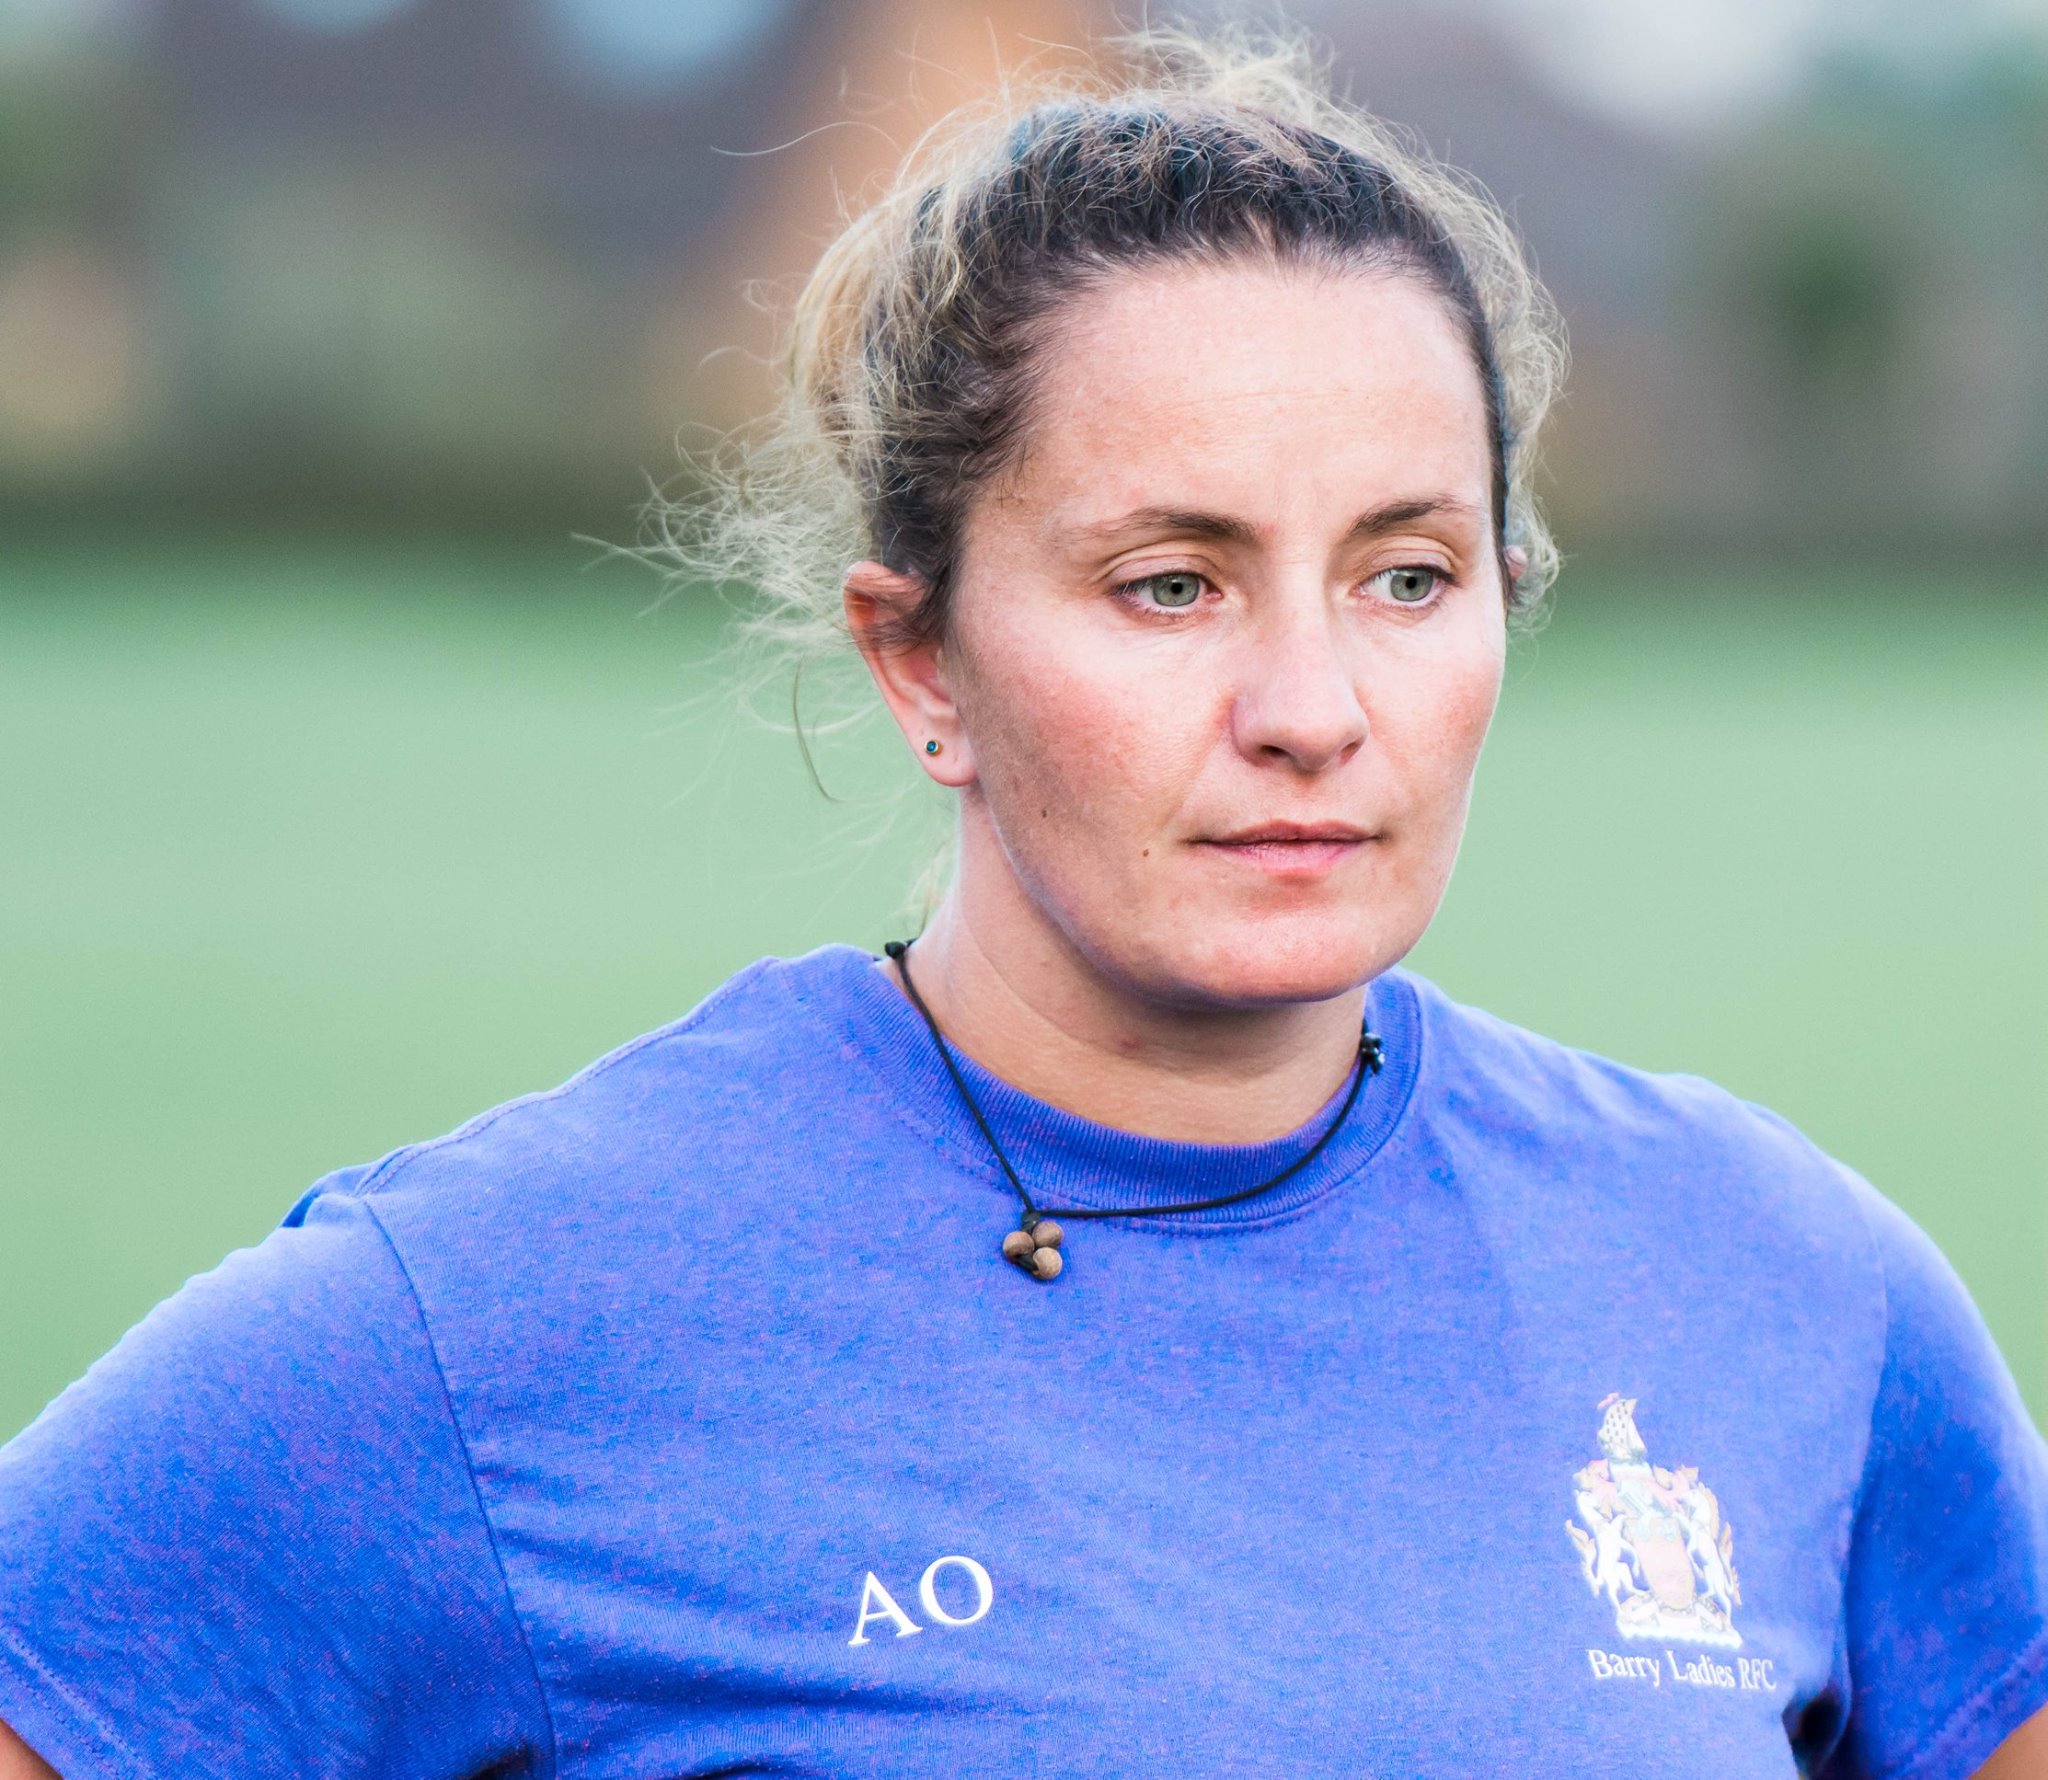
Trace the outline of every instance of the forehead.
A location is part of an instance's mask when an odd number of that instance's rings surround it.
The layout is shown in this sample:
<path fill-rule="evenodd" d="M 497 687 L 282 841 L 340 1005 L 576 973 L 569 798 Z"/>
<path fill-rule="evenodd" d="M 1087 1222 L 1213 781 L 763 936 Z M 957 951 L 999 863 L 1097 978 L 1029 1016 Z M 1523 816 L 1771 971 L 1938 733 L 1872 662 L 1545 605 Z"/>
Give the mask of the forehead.
<path fill-rule="evenodd" d="M 1328 503 L 1343 509 L 1419 492 L 1455 494 L 1484 509 L 1492 463 L 1485 402 L 1469 346 L 1445 301 L 1413 275 L 1393 271 L 1248 261 L 1213 264 L 1177 262 L 1117 272 L 1065 302 L 1040 338 L 1022 452 L 995 505 L 1019 519 L 1034 510 L 1063 524 L 1122 507 L 1150 504 L 1226 505 L 1258 522 L 1285 523 Z"/>

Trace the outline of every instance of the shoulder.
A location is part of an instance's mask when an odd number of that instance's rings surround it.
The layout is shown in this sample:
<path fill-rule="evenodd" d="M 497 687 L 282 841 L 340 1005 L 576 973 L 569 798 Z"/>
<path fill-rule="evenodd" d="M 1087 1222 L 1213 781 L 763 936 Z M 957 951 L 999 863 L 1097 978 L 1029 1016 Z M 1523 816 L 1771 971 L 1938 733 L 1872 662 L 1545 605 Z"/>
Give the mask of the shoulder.
<path fill-rule="evenodd" d="M 337 1199 L 361 1202 L 387 1236 L 430 1313 L 442 1288 L 490 1297 L 492 1286 L 525 1290 L 551 1274 L 604 1268 L 624 1246 L 671 1240 L 681 1213 L 727 1225 L 746 1218 L 748 1205 L 776 1199 L 787 1159 L 804 1152 L 812 1129 L 844 1113 L 863 1068 L 835 1015 L 848 998 L 848 982 L 872 962 L 853 948 L 833 945 L 798 959 L 764 959 L 737 973 L 688 1014 L 601 1057 L 555 1088 L 492 1107 L 444 1136 L 403 1147 L 371 1165 L 339 1171 L 309 1188 L 285 1222 L 313 1221 Z"/>
<path fill-rule="evenodd" d="M 1512 1193 L 1537 1205 L 1556 1229 L 1577 1221 L 1640 1253 L 1684 1252 L 1693 1266 L 1718 1265 L 1744 1277 L 1801 1275 L 1849 1288 L 1860 1300 L 1880 1302 L 1887 1256 L 1926 1249 L 1926 1239 L 1888 1201 L 1784 1118 L 1696 1075 L 1646 1071 L 1564 1044 L 1452 1000 L 1433 985 L 1402 973 L 1416 996 L 1422 1059 L 1418 1098 L 1434 1134 L 1471 1168 L 1513 1184 Z"/>
<path fill-rule="evenodd" d="M 384 1203 L 431 1182 L 515 1180 L 543 1164 L 600 1171 L 621 1161 L 652 1160 L 649 1149 L 697 1150 L 723 1128 L 748 1122 L 766 1104 L 782 1103 L 832 1067 L 832 1033 L 808 1004 L 818 978 L 846 970 L 851 948 L 829 947 L 800 959 L 763 958 L 726 981 L 687 1014 L 600 1057 L 557 1086 L 488 1108 L 447 1134 L 403 1146 L 370 1166 L 342 1170 L 313 1185 L 286 1221 L 297 1221 L 316 1201 L 340 1191 Z"/>
<path fill-rule="evenodd" d="M 1476 1008 L 1456 1002 L 1425 980 L 1403 971 L 1402 980 L 1415 994 L 1426 1091 L 1439 1110 L 1477 1133 L 1523 1149 L 1555 1148 L 1577 1154 L 1660 1156 L 1667 1180 L 1687 1164 L 1769 1169 L 1779 1176 L 1823 1181 L 1831 1198 L 1848 1194 L 1842 1170 L 1788 1120 L 1695 1074 L 1651 1072 L 1543 1036 Z"/>

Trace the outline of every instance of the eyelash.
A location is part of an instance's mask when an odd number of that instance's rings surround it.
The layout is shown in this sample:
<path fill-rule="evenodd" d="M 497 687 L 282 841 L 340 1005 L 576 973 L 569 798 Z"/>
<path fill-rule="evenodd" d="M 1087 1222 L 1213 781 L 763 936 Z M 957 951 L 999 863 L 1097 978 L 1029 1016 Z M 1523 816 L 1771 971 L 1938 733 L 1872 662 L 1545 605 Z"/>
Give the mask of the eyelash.
<path fill-rule="evenodd" d="M 1187 570 L 1170 570 L 1156 572 L 1114 584 L 1111 593 L 1128 605 L 1171 622 L 1192 612 L 1212 585 L 1206 576 Z M 1427 595 L 1417 600 L 1397 600 L 1389 594 L 1387 603 L 1413 610 L 1425 609 L 1435 603 L 1442 590 L 1451 584 L 1451 578 L 1446 571 L 1432 564 L 1408 563 L 1394 565 L 1377 572 L 1363 583 L 1366 588 L 1399 575 L 1422 574 L 1431 577 L 1432 585 Z M 1138 597 L 1138 590 L 1153 584 L 1171 580 L 1194 580 L 1202 589 L 1196 599 L 1181 607 L 1167 607 L 1147 604 Z"/>

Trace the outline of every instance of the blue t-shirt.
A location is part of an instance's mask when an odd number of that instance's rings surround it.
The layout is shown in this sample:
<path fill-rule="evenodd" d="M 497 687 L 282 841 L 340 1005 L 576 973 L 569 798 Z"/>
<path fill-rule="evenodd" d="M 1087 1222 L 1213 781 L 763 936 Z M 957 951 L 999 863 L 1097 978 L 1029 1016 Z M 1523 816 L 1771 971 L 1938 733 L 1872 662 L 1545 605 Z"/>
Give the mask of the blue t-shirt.
<path fill-rule="evenodd" d="M 1043 1285 L 999 1258 L 1016 1208 L 914 1013 L 863 952 L 836 948 L 747 970 L 686 1019 L 449 1136 L 321 1181 L 273 1234 L 164 1303 L 0 1454 L 0 1714 L 70 1780 L 117 1776 L 1252 1775 L 1964 1776 L 2048 1697 L 2048 1473 L 2041 1444 L 1963 1287 L 1909 1221 L 1782 1123 L 1695 1079 L 1648 1077 L 1529 1036 L 1390 972 L 1370 995 L 1387 1060 L 1325 1151 L 1269 1196 L 1204 1215 L 1070 1225 L 1065 1274 Z M 1103 1129 L 969 1070 L 989 1117 L 1044 1201 L 1116 1208 L 1232 1191 L 1298 1157 L 1336 1111 L 1259 1146 L 1190 1146 Z"/>

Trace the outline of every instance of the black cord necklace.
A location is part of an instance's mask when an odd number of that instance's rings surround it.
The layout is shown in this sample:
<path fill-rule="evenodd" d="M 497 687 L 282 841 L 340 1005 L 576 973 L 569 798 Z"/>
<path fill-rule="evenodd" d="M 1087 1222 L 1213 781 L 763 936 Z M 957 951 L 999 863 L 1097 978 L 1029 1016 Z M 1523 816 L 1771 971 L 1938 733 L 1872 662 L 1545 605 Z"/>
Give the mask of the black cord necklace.
<path fill-rule="evenodd" d="M 1074 1221 L 1165 1216 L 1217 1209 L 1250 1200 L 1276 1188 L 1313 1161 L 1344 1126 L 1368 1076 L 1378 1073 L 1383 1061 L 1381 1040 L 1364 1025 L 1359 1042 L 1359 1063 L 1338 1114 L 1308 1150 L 1269 1179 L 1238 1191 L 1199 1200 L 1128 1208 L 1045 1208 L 1037 1204 L 1019 1177 L 972 1094 L 935 1019 L 912 980 L 907 957 L 912 942 L 888 941 L 883 950 L 898 967 L 907 995 L 927 1025 L 945 1067 L 962 1100 L 1020 1202 L 1020 1226 L 1006 1235 L 1001 1246 L 1004 1257 L 1037 1279 L 1048 1283 L 1063 1270 L 1063 1232 L 1055 1217 Z"/>

